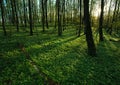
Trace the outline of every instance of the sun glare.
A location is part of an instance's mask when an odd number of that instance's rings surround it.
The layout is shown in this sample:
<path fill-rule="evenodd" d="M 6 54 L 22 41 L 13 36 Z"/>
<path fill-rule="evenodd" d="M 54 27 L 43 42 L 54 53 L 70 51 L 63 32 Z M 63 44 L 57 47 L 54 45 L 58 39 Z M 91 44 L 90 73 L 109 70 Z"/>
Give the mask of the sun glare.
<path fill-rule="evenodd" d="M 102 9 L 98 8 L 94 10 L 93 16 L 98 17 L 99 17 L 101 10 Z"/>

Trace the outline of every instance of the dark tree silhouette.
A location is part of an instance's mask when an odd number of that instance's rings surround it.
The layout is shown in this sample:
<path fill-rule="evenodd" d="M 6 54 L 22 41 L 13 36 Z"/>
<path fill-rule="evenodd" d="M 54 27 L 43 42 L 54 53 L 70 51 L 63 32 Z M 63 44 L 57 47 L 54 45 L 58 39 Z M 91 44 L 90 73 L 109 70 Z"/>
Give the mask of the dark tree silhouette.
<path fill-rule="evenodd" d="M 19 32 L 19 25 L 18 14 L 17 7 L 16 0 L 13 0 L 14 12 L 15 10 L 14 14 L 15 12 L 15 20 L 17 32 Z"/>
<path fill-rule="evenodd" d="M 99 41 L 103 41 L 104 40 L 103 37 L 103 29 L 102 31 L 103 27 L 103 21 L 104 9 L 104 0 L 101 0 L 101 12 L 99 22 Z"/>
<path fill-rule="evenodd" d="M 29 5 L 29 18 L 30 30 L 30 35 L 33 35 L 33 30 L 32 29 L 33 27 L 32 22 L 33 22 L 32 18 L 32 14 L 31 10 L 32 12 L 31 5 L 31 0 L 28 0 L 28 5 L 29 3 L 28 7 Z"/>
<path fill-rule="evenodd" d="M 58 36 L 61 36 L 62 35 L 62 31 L 61 20 L 61 7 L 60 0 L 57 0 L 57 6 L 58 10 L 57 8 L 58 14 Z"/>
<path fill-rule="evenodd" d="M 45 0 L 44 4 L 45 12 L 46 23 L 46 27 L 49 28 L 48 23 L 48 18 L 47 15 L 48 14 L 47 10 L 48 12 L 47 5 L 48 0 Z"/>
<path fill-rule="evenodd" d="M 44 0 L 41 0 L 42 12 L 42 23 L 43 33 L 45 30 L 45 11 L 44 4 Z"/>
<path fill-rule="evenodd" d="M 82 16 L 82 0 L 79 0 L 80 8 L 79 6 L 80 14 L 80 26 L 78 30 L 78 38 L 80 36 L 81 28 Z"/>
<path fill-rule="evenodd" d="M 89 9 L 89 0 L 83 0 L 84 4 L 84 19 L 85 29 L 86 33 L 85 31 L 86 37 L 86 38 L 88 49 L 88 54 L 91 56 L 96 56 L 96 48 L 94 42 L 92 33 L 90 20 Z"/>
<path fill-rule="evenodd" d="M 25 0 L 23 0 L 24 12 L 24 26 L 27 27 L 27 23 L 26 14 L 26 7 Z"/>
<path fill-rule="evenodd" d="M 2 19 L 2 24 L 3 30 L 5 37 L 7 35 L 5 25 L 4 13 L 3 0 L 0 0 L 1 11 Z"/>

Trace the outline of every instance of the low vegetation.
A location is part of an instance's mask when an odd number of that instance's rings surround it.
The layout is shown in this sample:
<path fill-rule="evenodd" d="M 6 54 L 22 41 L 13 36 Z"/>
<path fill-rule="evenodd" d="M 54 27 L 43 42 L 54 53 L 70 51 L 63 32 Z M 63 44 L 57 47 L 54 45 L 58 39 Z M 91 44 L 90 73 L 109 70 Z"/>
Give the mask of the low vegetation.
<path fill-rule="evenodd" d="M 2 33 L 0 33 L 0 81 L 0 85 L 44 85 L 46 81 L 45 82 L 46 78 L 48 78 L 53 79 L 51 80 L 58 83 L 61 85 L 99 85 L 97 84 L 106 85 L 119 85 L 120 75 L 120 44 L 119 46 L 120 41 L 111 41 L 108 39 L 115 39 L 119 40 L 120 38 L 113 37 L 106 34 L 105 35 L 105 41 L 99 43 L 96 39 L 96 33 L 95 36 L 97 51 L 97 57 L 90 57 L 90 56 L 86 54 L 87 49 L 86 45 L 85 36 L 83 35 L 80 37 L 76 37 L 75 32 L 77 30 L 71 29 L 69 26 L 66 31 L 65 29 L 63 36 L 58 38 L 57 33 L 52 34 L 53 30 L 52 27 L 45 33 L 44 33 L 39 30 L 39 34 L 34 34 L 33 36 L 29 36 L 27 32 L 20 31 L 19 33 L 13 32 L 11 36 L 2 36 Z M 26 56 L 24 52 L 22 52 L 18 44 L 19 43 L 21 43 L 30 57 L 30 59 L 26 58 Z M 33 67 L 35 66 L 31 63 L 31 59 L 35 64 L 37 68 Z M 41 72 L 45 74 L 46 76 L 41 75 Z M 37 71 L 39 70 L 40 72 Z"/>

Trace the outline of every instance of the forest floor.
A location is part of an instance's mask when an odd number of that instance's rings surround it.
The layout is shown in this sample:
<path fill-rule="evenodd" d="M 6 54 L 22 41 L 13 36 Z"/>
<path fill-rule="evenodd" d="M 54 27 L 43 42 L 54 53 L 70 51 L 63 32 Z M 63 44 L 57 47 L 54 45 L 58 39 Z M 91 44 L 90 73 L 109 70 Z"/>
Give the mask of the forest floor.
<path fill-rule="evenodd" d="M 36 30 L 33 36 L 29 36 L 27 32 L 22 32 L 22 31 L 18 33 L 17 32 L 13 32 L 6 37 L 5 38 L 2 34 L 2 30 L 0 30 L 0 85 L 45 85 L 46 81 L 48 85 L 48 78 L 55 82 L 59 83 L 59 85 L 120 85 L 120 41 L 111 41 L 109 40 L 110 38 L 119 40 L 120 38 L 118 38 L 112 37 L 106 34 L 105 35 L 105 41 L 99 43 L 96 36 L 94 37 L 97 49 L 97 55 L 96 57 L 92 57 L 87 55 L 87 49 L 85 37 L 84 35 L 80 37 L 76 37 L 75 31 L 76 30 L 69 27 L 63 32 L 63 36 L 59 37 L 58 38 L 57 33 L 53 33 L 53 30 L 49 29 L 44 33 L 37 31 Z M 20 43 L 24 47 L 20 48 Z M 27 56 L 31 57 L 30 58 L 30 59 L 26 57 Z M 23 49 L 24 53 L 21 49 Z M 34 64 L 32 63 L 30 62 L 34 62 Z"/>

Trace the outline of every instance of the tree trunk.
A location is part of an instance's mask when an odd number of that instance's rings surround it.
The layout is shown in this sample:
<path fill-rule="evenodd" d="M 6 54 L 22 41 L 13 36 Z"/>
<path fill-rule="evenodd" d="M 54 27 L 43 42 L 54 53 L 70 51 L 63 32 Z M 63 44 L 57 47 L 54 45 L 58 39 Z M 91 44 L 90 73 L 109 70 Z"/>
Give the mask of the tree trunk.
<path fill-rule="evenodd" d="M 26 16 L 26 9 L 25 0 L 23 0 L 24 10 L 24 26 L 27 27 L 27 23 Z"/>
<path fill-rule="evenodd" d="M 116 15 L 115 18 L 117 22 L 119 19 L 118 15 L 119 17 L 120 6 L 120 1 L 118 1 L 118 5 L 116 11 Z"/>
<path fill-rule="evenodd" d="M 113 25 L 112 24 L 114 23 L 115 19 L 116 12 L 118 0 L 116 0 L 115 4 L 114 13 L 113 11 L 113 16 L 110 28 L 109 29 L 109 34 L 112 35 L 113 27 L 112 29 Z"/>
<path fill-rule="evenodd" d="M 15 25 L 15 14 L 14 9 L 13 0 L 10 0 L 12 9 L 12 24 Z"/>
<path fill-rule="evenodd" d="M 63 0 L 62 5 L 62 25 L 63 31 L 64 31 L 66 27 L 65 26 L 66 21 L 65 20 L 65 0 Z"/>
<path fill-rule="evenodd" d="M 104 40 L 103 37 L 103 29 L 102 31 L 103 27 L 103 21 L 104 9 L 104 0 L 101 0 L 101 12 L 99 22 L 99 41 L 103 41 Z"/>
<path fill-rule="evenodd" d="M 44 2 L 45 1 L 41 0 L 42 12 L 42 24 L 43 32 L 45 32 L 45 24 L 44 26 L 45 20 L 45 13 L 44 6 Z"/>
<path fill-rule="evenodd" d="M 61 20 L 61 11 L 60 0 L 57 0 L 58 11 L 57 9 L 58 13 L 58 36 L 61 36 L 62 35 L 62 31 Z"/>
<path fill-rule="evenodd" d="M 29 8 L 29 18 L 30 30 L 30 34 L 32 37 L 33 34 L 33 32 L 32 27 L 33 29 L 32 22 L 32 17 L 31 6 L 31 2 L 32 1 L 28 0 Z"/>
<path fill-rule="evenodd" d="M 78 30 L 78 38 L 80 36 L 81 28 L 81 24 L 82 20 L 81 22 L 82 15 L 81 11 L 82 5 L 82 0 L 79 0 L 79 4 L 80 8 L 79 6 L 80 14 L 80 26 Z"/>
<path fill-rule="evenodd" d="M 52 9 L 51 11 L 52 7 L 52 2 L 53 1 L 49 0 L 50 10 L 49 8 L 50 12 L 50 24 L 52 21 Z"/>
<path fill-rule="evenodd" d="M 112 4 L 112 0 L 110 2 L 110 3 L 109 7 L 107 20 L 106 25 L 107 29 L 106 30 L 108 33 L 110 21 L 110 16 Z"/>
<path fill-rule="evenodd" d="M 3 30 L 5 37 L 7 35 L 5 25 L 4 12 L 3 1 L 0 2 L 1 10 L 2 20 L 2 24 Z"/>
<path fill-rule="evenodd" d="M 49 0 L 45 0 L 44 5 L 45 3 L 44 7 L 45 9 L 45 13 L 46 23 L 46 27 L 49 28 L 48 23 L 47 11 L 47 1 Z"/>
<path fill-rule="evenodd" d="M 55 8 L 56 13 L 55 11 L 55 17 L 54 21 L 55 25 L 55 30 L 57 26 L 57 20 L 58 10 L 57 12 L 58 8 L 58 4 L 57 6 L 58 2 L 57 4 L 58 1 L 56 1 Z"/>
<path fill-rule="evenodd" d="M 86 33 L 86 38 L 88 49 L 88 54 L 91 56 L 96 56 L 96 49 L 93 38 L 91 27 L 90 21 L 89 8 L 89 0 L 83 0 L 84 2 L 84 18 L 85 20 L 84 21 Z"/>
<path fill-rule="evenodd" d="M 13 0 L 14 7 L 15 15 L 15 20 L 17 31 L 18 33 L 19 31 L 19 26 L 18 23 L 19 25 L 18 18 L 17 7 L 16 8 L 17 5 L 15 0 Z"/>

